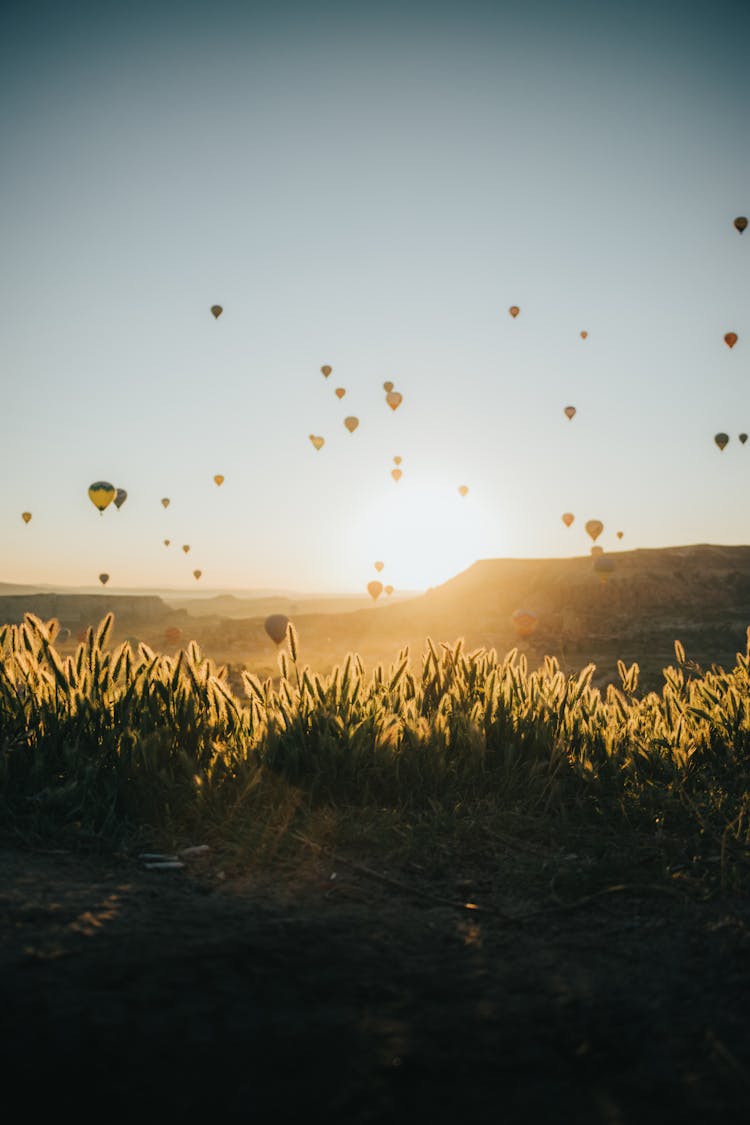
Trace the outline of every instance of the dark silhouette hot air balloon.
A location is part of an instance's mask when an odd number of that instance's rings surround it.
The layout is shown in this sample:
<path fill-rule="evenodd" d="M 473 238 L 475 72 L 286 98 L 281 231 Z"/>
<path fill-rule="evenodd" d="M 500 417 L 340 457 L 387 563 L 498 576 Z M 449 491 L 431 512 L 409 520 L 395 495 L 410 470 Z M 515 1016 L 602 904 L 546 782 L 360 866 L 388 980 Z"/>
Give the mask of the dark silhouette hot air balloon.
<path fill-rule="evenodd" d="M 190 550 L 190 546 L 189 544 L 185 544 L 183 545 L 182 546 L 182 551 L 187 554 Z"/>
<path fill-rule="evenodd" d="M 729 441 L 729 437 L 726 433 L 720 432 L 715 435 L 714 440 L 717 445 L 722 452 Z"/>
<path fill-rule="evenodd" d="M 743 444 L 745 444 L 748 438 L 748 434 L 746 433 L 740 433 L 739 436 L 739 441 Z"/>
<path fill-rule="evenodd" d="M 170 499 L 166 497 L 165 497 L 161 499 L 161 503 L 164 508 L 167 509 L 170 503 Z"/>
<path fill-rule="evenodd" d="M 211 305 L 211 311 L 213 315 L 216 319 L 221 315 L 223 311 L 223 307 L 219 305 Z"/>
<path fill-rule="evenodd" d="M 100 582 L 105 586 L 108 581 L 110 577 L 108 573 L 103 573 L 99 575 Z"/>
<path fill-rule="evenodd" d="M 127 498 L 127 491 L 121 488 L 117 488 L 114 500 L 115 507 L 119 510 L 124 503 Z"/>
<path fill-rule="evenodd" d="M 193 575 L 196 580 L 200 579 L 203 570 L 197 569 L 193 571 Z"/>
<path fill-rule="evenodd" d="M 323 365 L 320 370 L 326 379 L 330 375 L 332 371 L 332 367 L 329 365 Z"/>
<path fill-rule="evenodd" d="M 278 645 L 285 639 L 289 622 L 289 618 L 282 614 L 273 614 L 266 618 L 264 625 L 265 631 L 274 643 Z"/>
<path fill-rule="evenodd" d="M 737 333 L 730 332 L 724 335 L 724 341 L 730 349 L 734 347 L 738 339 Z"/>
<path fill-rule="evenodd" d="M 748 220 L 745 216 L 740 216 L 734 219 L 734 225 L 738 232 L 742 234 L 746 228 L 748 224 Z"/>

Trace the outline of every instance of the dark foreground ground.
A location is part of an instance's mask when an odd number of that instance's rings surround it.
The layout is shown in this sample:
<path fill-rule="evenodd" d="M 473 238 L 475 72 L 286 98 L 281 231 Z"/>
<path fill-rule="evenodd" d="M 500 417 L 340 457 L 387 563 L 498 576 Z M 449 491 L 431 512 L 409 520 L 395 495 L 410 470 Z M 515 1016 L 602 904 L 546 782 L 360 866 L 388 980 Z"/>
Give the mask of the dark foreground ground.
<path fill-rule="evenodd" d="M 299 876 L 272 879 L 222 871 L 220 861 L 206 856 L 180 871 L 149 871 L 134 857 L 103 857 L 0 851 L 0 1010 L 3 1104 L 20 1095 L 18 1114 L 73 1112 L 78 1119 L 110 1121 L 197 1120 L 372 1122 L 596 1122 L 602 1125 L 747 1120 L 750 1101 L 750 906 L 733 898 L 702 902 L 646 885 L 571 901 L 503 895 L 502 882 L 481 877 L 427 885 L 417 871 L 384 874 L 317 854 Z M 492 910 L 461 909 L 468 896 Z"/>

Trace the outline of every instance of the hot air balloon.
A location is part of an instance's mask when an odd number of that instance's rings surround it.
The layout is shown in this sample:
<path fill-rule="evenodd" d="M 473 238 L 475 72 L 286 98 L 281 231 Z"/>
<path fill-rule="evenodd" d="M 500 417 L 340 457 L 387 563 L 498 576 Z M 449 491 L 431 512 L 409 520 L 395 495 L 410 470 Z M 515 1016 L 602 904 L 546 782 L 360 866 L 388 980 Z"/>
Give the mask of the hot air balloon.
<path fill-rule="evenodd" d="M 22 518 L 25 523 L 28 524 L 32 517 L 32 513 L 26 511 L 22 513 Z"/>
<path fill-rule="evenodd" d="M 514 305 L 510 307 L 509 312 L 512 317 L 515 318 L 517 317 L 520 311 L 519 307 Z"/>
<path fill-rule="evenodd" d="M 367 590 L 375 602 L 383 590 L 383 585 L 380 581 L 374 580 L 367 584 Z"/>
<path fill-rule="evenodd" d="M 724 335 L 724 341 L 730 349 L 734 347 L 738 339 L 737 333 L 730 332 Z"/>
<path fill-rule="evenodd" d="M 740 433 L 739 435 L 739 439 L 742 444 L 746 443 L 748 437 L 748 433 Z"/>
<path fill-rule="evenodd" d="M 602 582 L 606 582 L 609 576 L 616 568 L 614 560 L 608 556 L 604 555 L 595 559 L 593 566 L 594 571 L 598 574 Z"/>
<path fill-rule="evenodd" d="M 323 365 L 320 370 L 326 379 L 330 375 L 332 371 L 332 367 L 328 365 Z"/>
<path fill-rule="evenodd" d="M 403 398 L 400 392 L 392 391 L 386 395 L 386 401 L 391 408 L 391 409 L 395 411 L 401 403 Z"/>
<path fill-rule="evenodd" d="M 385 381 L 383 384 L 383 388 L 386 393 L 391 393 L 394 388 L 394 383 L 391 381 Z"/>
<path fill-rule="evenodd" d="M 395 481 L 400 480 L 403 474 L 402 470 L 398 468 L 394 468 L 391 472 L 391 475 Z"/>
<path fill-rule="evenodd" d="M 264 625 L 265 630 L 273 642 L 278 645 L 285 639 L 289 622 L 289 618 L 282 614 L 273 614 L 266 619 Z"/>
<path fill-rule="evenodd" d="M 88 495 L 95 507 L 99 510 L 100 514 L 105 510 L 114 499 L 116 492 L 115 487 L 108 482 L 104 481 L 99 481 L 92 483 L 88 490 Z"/>
<path fill-rule="evenodd" d="M 216 474 L 213 479 L 217 486 L 221 486 L 225 479 L 224 475 L 220 474 Z"/>
<path fill-rule="evenodd" d="M 402 462 L 402 457 L 400 456 L 395 456 L 394 455 L 393 460 L 396 465 L 400 465 Z"/>
<path fill-rule="evenodd" d="M 350 417 L 345 418 L 344 423 L 349 432 L 354 432 L 359 424 L 359 418 L 352 416 L 348 416 Z"/>
<path fill-rule="evenodd" d="M 375 569 L 379 572 L 384 568 L 384 563 L 381 561 L 376 561 L 374 564 Z"/>
<path fill-rule="evenodd" d="M 186 544 L 185 543 L 182 547 L 182 551 L 187 554 L 190 550 L 190 545 Z"/>
<path fill-rule="evenodd" d="M 213 315 L 216 319 L 221 315 L 223 311 L 223 307 L 219 305 L 211 305 L 211 311 Z"/>
<path fill-rule="evenodd" d="M 99 575 L 100 582 L 105 586 L 108 581 L 110 577 L 108 573 L 103 573 Z"/>
<path fill-rule="evenodd" d="M 511 621 L 518 635 L 522 637 L 530 636 L 535 631 L 538 622 L 536 614 L 530 611 L 519 608 L 511 616 Z"/>
<path fill-rule="evenodd" d="M 725 433 L 722 432 L 715 435 L 714 440 L 717 445 L 722 452 L 728 443 L 730 437 Z"/>
<path fill-rule="evenodd" d="M 621 530 L 616 531 L 616 535 L 618 539 L 622 539 L 624 534 L 625 533 Z"/>
<path fill-rule="evenodd" d="M 734 221 L 734 225 L 738 232 L 742 234 L 746 228 L 748 224 L 748 219 L 743 216 L 738 216 Z"/>
<path fill-rule="evenodd" d="M 566 416 L 571 421 L 577 412 L 575 407 L 569 405 L 564 408 L 564 412 Z"/>
<path fill-rule="evenodd" d="M 591 549 L 591 557 L 597 557 L 603 555 L 603 547 L 600 545 L 594 545 Z"/>
<path fill-rule="evenodd" d="M 468 486 L 464 485 L 458 486 L 458 491 L 461 496 L 466 496 L 469 490 Z"/>
<path fill-rule="evenodd" d="M 385 585 L 384 590 L 385 594 L 389 596 L 394 592 L 394 587 L 391 585 Z"/>
<path fill-rule="evenodd" d="M 588 337 L 588 332 L 584 330 L 580 332 L 580 337 L 584 340 Z"/>
<path fill-rule="evenodd" d="M 114 501 L 115 506 L 119 510 L 127 498 L 127 491 L 119 487 L 116 491 L 116 495 Z"/>
<path fill-rule="evenodd" d="M 163 543 L 167 548 L 170 545 L 171 541 L 170 539 L 165 539 L 164 538 Z"/>
<path fill-rule="evenodd" d="M 588 521 L 585 525 L 586 532 L 593 541 L 597 539 L 605 527 L 600 520 L 593 519 Z"/>
<path fill-rule="evenodd" d="M 164 508 L 167 509 L 170 503 L 170 499 L 166 497 L 165 497 L 161 499 L 161 503 Z"/>
<path fill-rule="evenodd" d="M 324 444 L 324 438 L 310 433 L 309 438 L 316 450 L 320 450 Z"/>
<path fill-rule="evenodd" d="M 562 516 L 562 520 L 566 527 L 570 527 L 574 521 L 574 513 L 565 512 Z"/>
<path fill-rule="evenodd" d="M 177 627 L 173 626 L 167 628 L 164 635 L 166 643 L 172 645 L 179 643 L 182 636 L 182 631 Z"/>
<path fill-rule="evenodd" d="M 202 572 L 200 569 L 197 569 L 193 571 L 193 575 L 196 580 L 200 579 Z"/>

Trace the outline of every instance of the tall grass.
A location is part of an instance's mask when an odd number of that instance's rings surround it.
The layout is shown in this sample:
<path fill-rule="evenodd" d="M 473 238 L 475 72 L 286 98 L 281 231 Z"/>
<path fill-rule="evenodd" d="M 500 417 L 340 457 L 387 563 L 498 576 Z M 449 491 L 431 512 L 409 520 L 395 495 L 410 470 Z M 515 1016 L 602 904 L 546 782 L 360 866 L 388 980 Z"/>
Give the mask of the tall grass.
<path fill-rule="evenodd" d="M 675 664 L 664 669 L 661 692 L 638 692 L 638 667 L 619 665 L 621 687 L 593 688 L 593 664 L 567 677 L 552 657 L 531 671 L 523 655 L 437 644 L 428 639 L 419 660 L 403 649 L 392 664 L 367 669 L 354 653 L 325 677 L 300 662 L 293 625 L 279 659 L 279 678 L 263 680 L 243 671 L 244 698 L 231 692 L 225 669 L 204 658 L 194 641 L 173 657 L 126 643 L 110 648 L 113 617 L 108 615 L 71 656 L 63 657 L 54 645 L 59 623 L 27 615 L 23 624 L 0 627 L 0 812 L 6 831 L 42 835 L 71 831 L 116 844 L 144 829 L 194 834 L 261 813 L 282 783 L 308 805 L 409 810 L 490 806 L 499 817 L 519 813 L 614 831 L 638 830 L 660 838 L 690 839 L 692 851 L 720 857 L 723 872 L 743 872 L 750 846 L 750 655 L 738 653 L 734 669 L 693 672 L 678 641 Z"/>

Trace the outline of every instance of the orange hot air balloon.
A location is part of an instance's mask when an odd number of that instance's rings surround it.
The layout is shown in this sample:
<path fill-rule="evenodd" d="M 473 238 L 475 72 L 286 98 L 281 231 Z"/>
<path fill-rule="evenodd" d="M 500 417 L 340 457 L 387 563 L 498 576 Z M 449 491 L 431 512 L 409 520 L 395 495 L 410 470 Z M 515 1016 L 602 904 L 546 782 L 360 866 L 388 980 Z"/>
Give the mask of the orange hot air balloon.
<path fill-rule="evenodd" d="M 402 457 L 400 456 L 395 456 L 394 455 L 393 460 L 396 465 L 400 465 L 402 462 Z"/>
<path fill-rule="evenodd" d="M 720 432 L 715 435 L 714 440 L 717 445 L 721 451 L 725 448 L 729 441 L 729 437 L 726 433 Z"/>
<path fill-rule="evenodd" d="M 324 438 L 310 433 L 309 438 L 315 449 L 319 451 L 323 447 L 324 443 Z"/>
<path fill-rule="evenodd" d="M 566 527 L 570 527 L 574 521 L 574 513 L 565 512 L 562 516 L 562 520 Z"/>
<path fill-rule="evenodd" d="M 384 563 L 381 561 L 376 561 L 374 564 L 376 570 L 379 572 L 384 568 Z"/>
<path fill-rule="evenodd" d="M 392 391 L 386 395 L 386 401 L 391 408 L 394 412 L 402 402 L 403 397 L 400 392 Z"/>
<path fill-rule="evenodd" d="M 743 216 L 738 216 L 734 221 L 734 225 L 738 232 L 742 234 L 747 227 L 748 223 L 748 219 Z"/>
<path fill-rule="evenodd" d="M 571 421 L 575 415 L 577 411 L 574 406 L 566 406 L 564 410 L 566 417 Z"/>
<path fill-rule="evenodd" d="M 109 574 L 105 573 L 103 573 L 98 576 L 100 581 L 104 586 L 109 580 Z"/>
<path fill-rule="evenodd" d="M 387 393 L 391 393 L 394 388 L 394 383 L 391 381 L 387 381 L 383 383 L 383 388 Z"/>
<path fill-rule="evenodd" d="M 32 517 L 32 514 L 29 512 L 23 512 L 22 514 L 22 518 L 25 523 L 28 524 Z"/>
<path fill-rule="evenodd" d="M 332 367 L 329 365 L 323 365 L 320 370 L 326 379 L 330 375 L 332 371 Z"/>
<path fill-rule="evenodd" d="M 196 580 L 200 579 L 202 572 L 200 569 L 197 569 L 193 571 L 193 575 Z"/>
<path fill-rule="evenodd" d="M 164 538 L 163 543 L 167 548 L 170 545 L 171 541 L 170 539 L 165 539 Z"/>
<path fill-rule="evenodd" d="M 580 337 L 584 340 L 588 337 L 588 332 L 584 330 L 580 332 Z"/>
<path fill-rule="evenodd" d="M 380 581 L 374 580 L 367 584 L 367 590 L 375 602 L 383 591 L 383 585 Z"/>
<path fill-rule="evenodd" d="M 391 472 L 391 475 L 395 481 L 400 480 L 403 474 L 402 470 L 398 468 L 394 468 Z"/>
<path fill-rule="evenodd" d="M 170 503 L 170 499 L 166 497 L 165 497 L 161 499 L 161 503 L 164 508 L 167 509 Z"/>
<path fill-rule="evenodd" d="M 345 396 L 346 392 L 345 388 L 337 388 L 335 391 L 336 396 L 341 399 Z"/>
<path fill-rule="evenodd" d="M 266 618 L 264 625 L 265 631 L 273 642 L 278 645 L 284 640 L 287 634 L 287 628 L 290 622 L 289 618 L 282 614 L 273 614 Z"/>
<path fill-rule="evenodd" d="M 359 424 L 359 418 L 352 416 L 350 416 L 344 419 L 344 424 L 351 434 L 355 431 Z"/>
<path fill-rule="evenodd" d="M 223 311 L 223 307 L 219 305 L 211 305 L 211 311 L 213 315 L 216 319 L 221 315 Z"/>
<path fill-rule="evenodd" d="M 464 485 L 458 486 L 458 491 L 461 496 L 465 496 L 468 494 L 469 490 L 468 486 Z"/>
<path fill-rule="evenodd" d="M 190 545 L 186 544 L 185 543 L 182 547 L 183 552 L 187 554 L 190 550 Z"/>
<path fill-rule="evenodd" d="M 512 317 L 515 318 L 517 317 L 520 311 L 519 307 L 514 305 L 510 307 L 509 312 Z"/>
<path fill-rule="evenodd" d="M 536 629 L 538 621 L 536 614 L 530 611 L 518 608 L 511 616 L 511 621 L 518 635 L 522 637 L 530 636 Z"/>
<path fill-rule="evenodd" d="M 616 531 L 616 535 L 618 539 L 622 539 L 624 534 L 625 533 L 621 530 Z"/>
<path fill-rule="evenodd" d="M 213 479 L 217 486 L 221 486 L 226 478 L 222 474 L 216 474 Z"/>
<path fill-rule="evenodd" d="M 594 519 L 588 521 L 585 525 L 586 532 L 593 541 L 596 540 L 604 529 L 603 523 L 599 520 Z"/>
<path fill-rule="evenodd" d="M 730 332 L 724 335 L 724 341 L 730 349 L 734 347 L 738 339 L 737 333 Z"/>
<path fill-rule="evenodd" d="M 391 585 L 385 585 L 384 590 L 385 594 L 389 596 L 394 592 L 394 587 Z"/>

